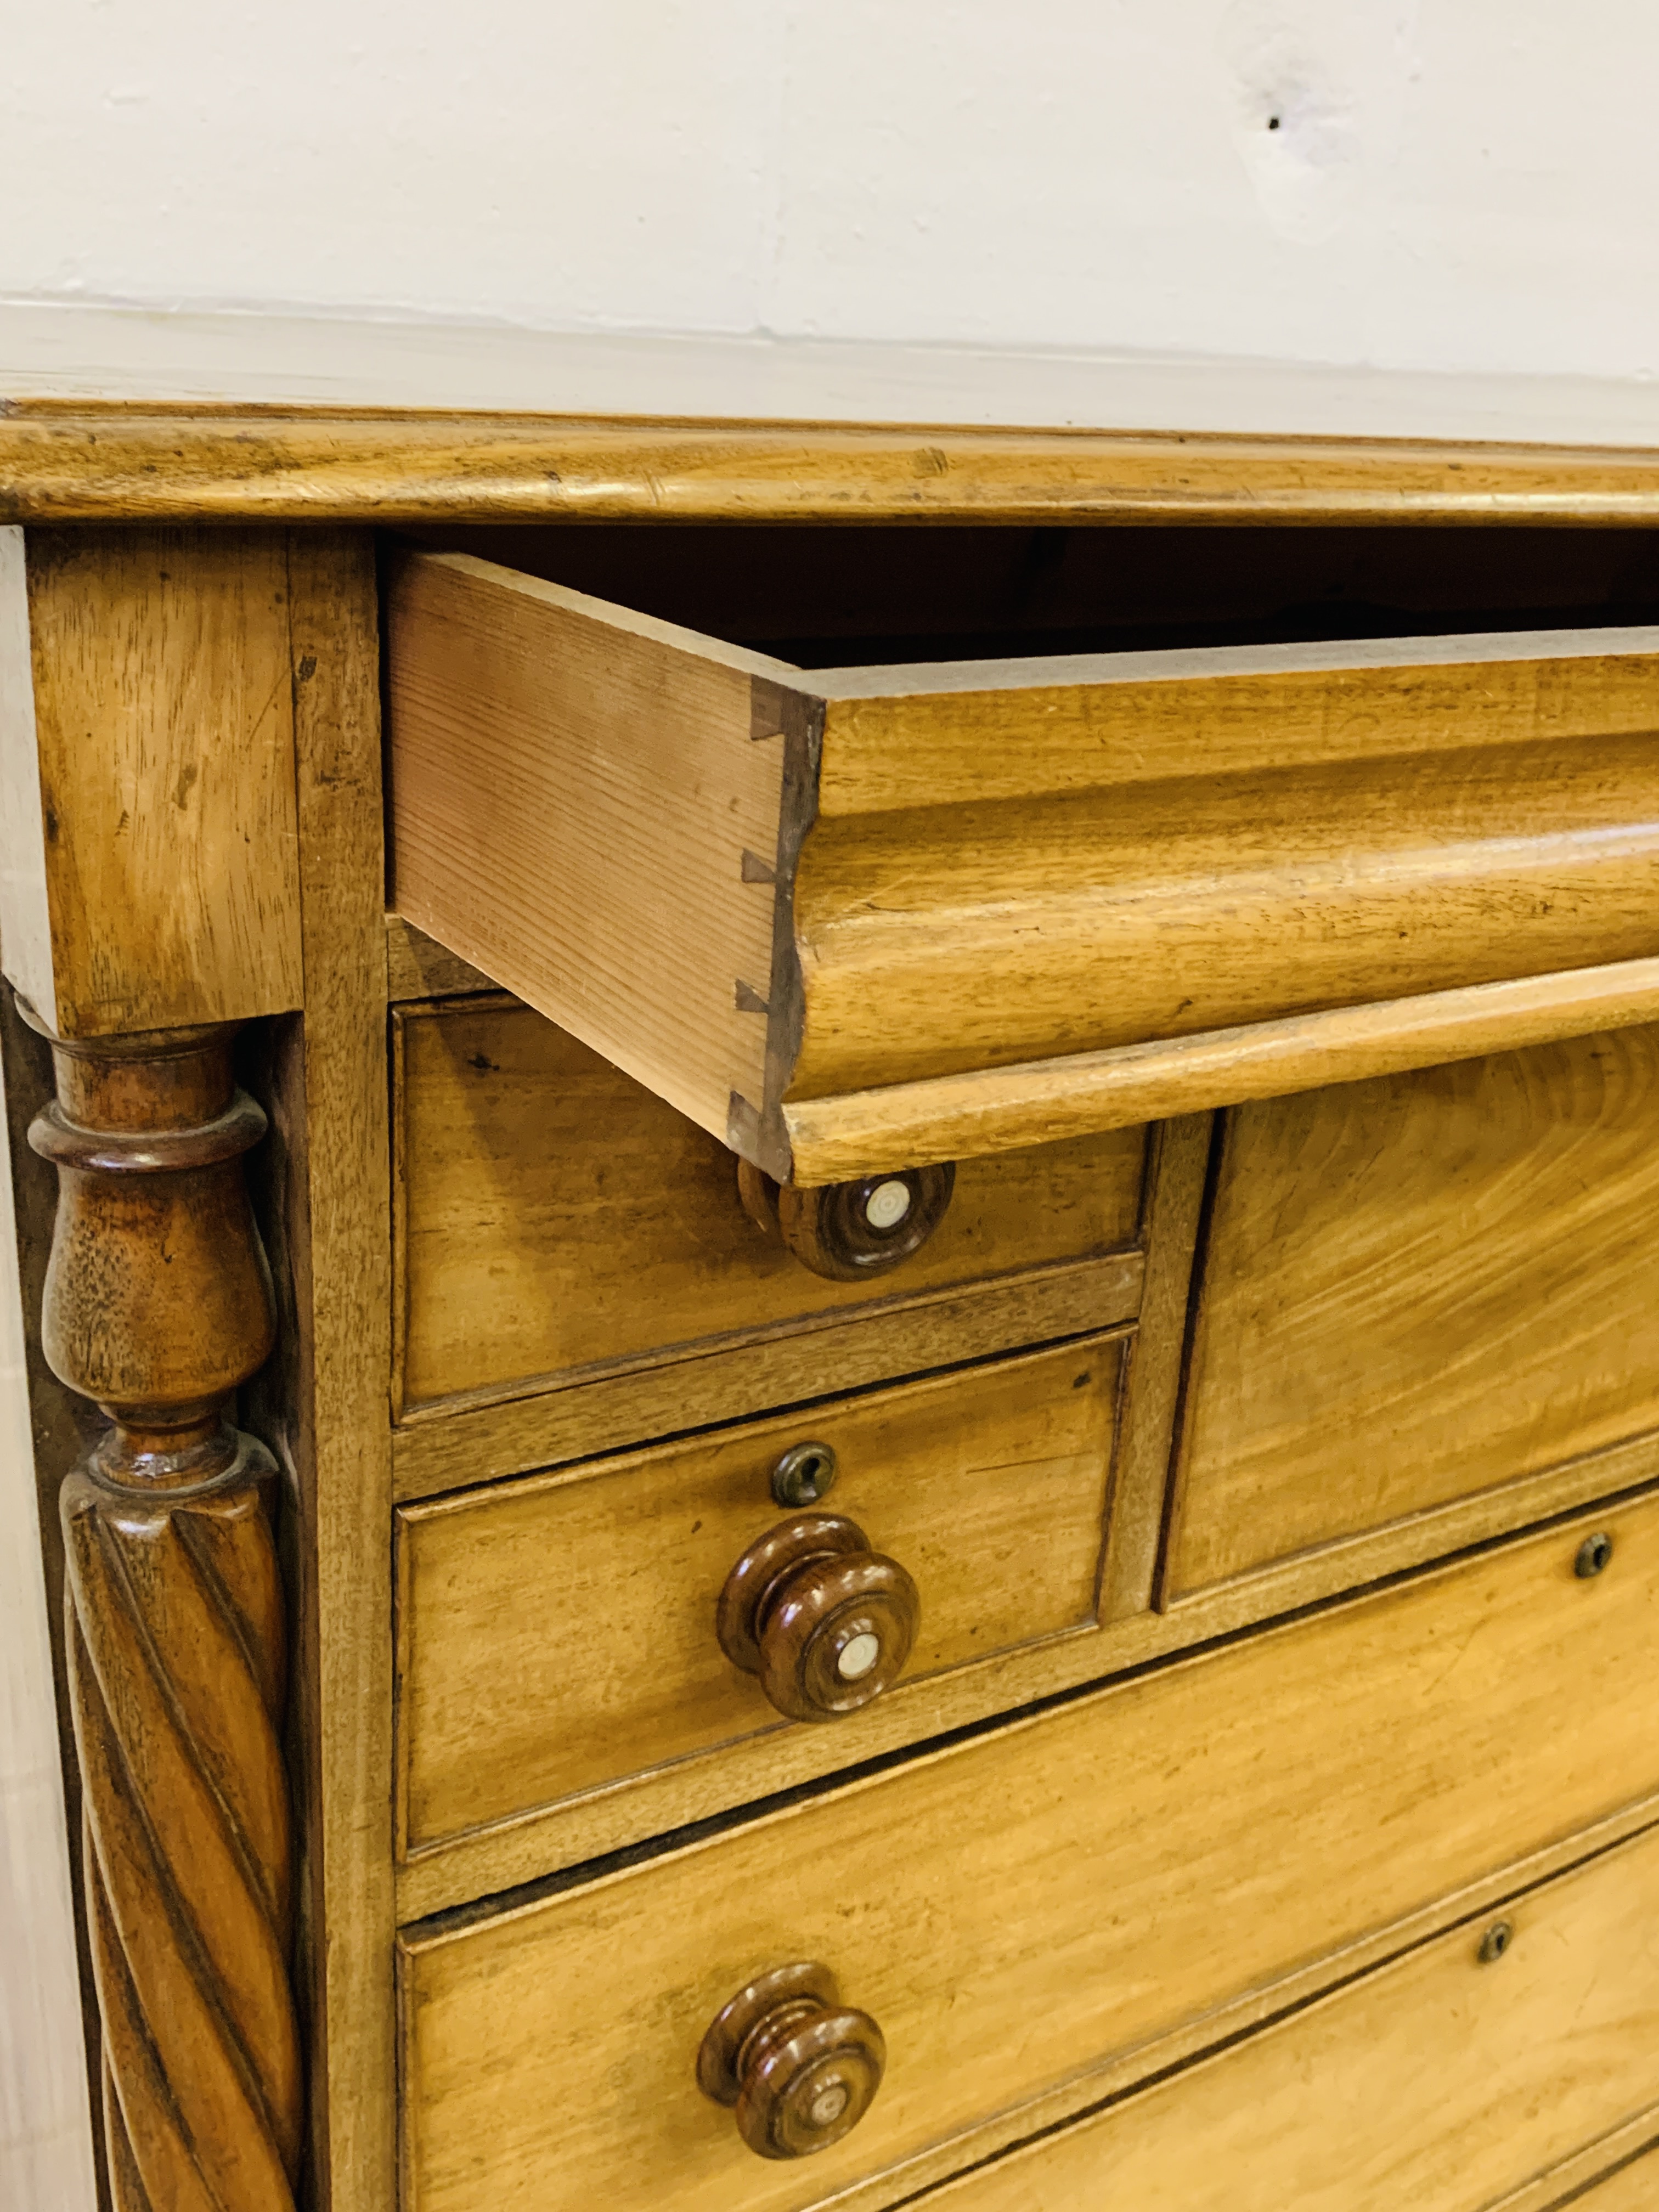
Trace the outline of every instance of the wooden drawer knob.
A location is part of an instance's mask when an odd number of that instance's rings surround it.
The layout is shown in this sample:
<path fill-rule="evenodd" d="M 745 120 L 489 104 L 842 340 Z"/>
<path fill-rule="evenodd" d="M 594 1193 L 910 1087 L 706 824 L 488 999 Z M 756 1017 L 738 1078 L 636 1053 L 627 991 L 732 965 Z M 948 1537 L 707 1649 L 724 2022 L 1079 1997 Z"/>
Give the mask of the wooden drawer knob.
<path fill-rule="evenodd" d="M 831 1515 L 803 1514 L 771 1529 L 744 1553 L 729 1574 L 718 1605 L 717 1628 L 721 1648 L 736 1666 L 757 1676 L 769 1701 L 787 1717 L 805 1721 L 829 1721 L 866 1706 L 897 1678 L 908 1656 L 919 1626 L 920 1596 L 913 1579 L 900 1564 L 872 1550 L 864 1532 L 851 1521 Z"/>
<path fill-rule="evenodd" d="M 778 1234 L 791 1254 L 811 1272 L 835 1280 L 859 1280 L 884 1273 L 903 1263 L 931 1237 L 950 1206 L 956 1170 L 950 1163 L 872 1176 L 849 1182 L 810 1188 L 781 1187 L 748 1161 L 738 1160 L 738 1190 L 746 1212 L 762 1230 Z"/>
<path fill-rule="evenodd" d="M 879 2087 L 885 2064 L 885 2039 L 870 2015 L 841 2003 L 835 1976 L 821 1965 L 801 1963 L 775 1969 L 746 1985 L 724 2006 L 707 2031 L 698 2056 L 698 2085 L 714 2101 L 734 2109 L 738 2130 L 748 2147 L 763 2157 L 779 2160 L 807 2156 L 839 2142 L 864 2116 Z"/>

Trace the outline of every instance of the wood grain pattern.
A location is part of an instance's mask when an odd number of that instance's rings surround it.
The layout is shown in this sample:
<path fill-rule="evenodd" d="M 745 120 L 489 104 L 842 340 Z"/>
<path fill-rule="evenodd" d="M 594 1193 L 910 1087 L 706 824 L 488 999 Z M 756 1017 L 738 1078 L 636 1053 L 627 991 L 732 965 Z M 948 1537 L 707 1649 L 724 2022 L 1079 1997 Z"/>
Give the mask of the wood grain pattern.
<path fill-rule="evenodd" d="M 1164 1124 L 1154 1129 L 1143 1231 L 1149 1261 L 1138 1324 L 1130 1348 L 1108 1527 L 1108 1547 L 1100 1604 L 1101 1619 L 1114 1622 L 1142 1613 L 1152 1604 L 1167 1498 L 1179 1393 L 1184 1364 L 1189 1291 L 1211 1148 L 1212 1116 L 1200 1114 Z"/>
<path fill-rule="evenodd" d="M 1089 658 L 1053 665 L 1053 681 L 1001 690 L 996 665 L 976 663 L 981 690 L 945 682 L 928 695 L 915 781 L 908 766 L 916 696 L 859 702 L 860 714 L 892 724 L 869 736 L 870 770 L 839 769 L 833 676 L 814 677 L 830 693 L 817 822 L 803 850 L 793 899 L 805 1018 L 789 1101 L 1198 1032 L 1659 953 L 1646 912 L 1659 844 L 1650 842 L 1657 633 L 1637 631 L 1283 648 L 1291 673 L 1259 673 L 1267 647 Z M 919 693 L 936 672 L 917 668 L 908 677 Z"/>
<path fill-rule="evenodd" d="M 1175 1040 L 1055 1058 L 786 1104 L 782 1113 L 798 1173 L 811 1180 L 836 1179 L 862 1171 L 872 1159 L 957 1158 L 1073 1138 L 1082 1133 L 1186 1114 L 1220 1102 L 1242 1103 L 1330 1084 L 1427 1067 L 1497 1051 L 1650 1022 L 1659 1017 L 1659 959 L 1647 958 L 1334 1010 Z"/>
<path fill-rule="evenodd" d="M 1279 776 L 1007 810 L 937 810 L 927 831 L 913 817 L 882 817 L 814 839 L 796 892 L 807 1018 L 792 1102 L 1064 1054 L 1157 1042 L 1539 974 L 1653 958 L 1658 941 L 1648 915 L 1659 838 L 1644 824 L 1650 740 L 1547 759 L 1413 765 L 1410 791 L 1366 789 L 1353 777 Z"/>
<path fill-rule="evenodd" d="M 1659 1427 L 1659 1318 L 1651 1293 L 1659 1253 L 1659 1164 L 1651 1139 L 1659 1092 L 1659 1031 L 1644 1027 L 1238 1109 L 1227 1127 L 1194 1354 L 1164 1595 L 1172 1598 L 1566 1462 Z"/>
<path fill-rule="evenodd" d="M 928 1243 L 886 1280 L 840 1285 L 810 1273 L 749 1220 L 738 1197 L 734 1163 L 725 1147 L 574 1037 L 523 1006 L 496 1000 L 402 1011 L 394 1019 L 402 1395 L 407 1407 L 489 1390 L 521 1395 L 531 1383 L 621 1364 L 854 1314 L 885 1297 L 895 1306 L 989 1276 L 1098 1257 L 1135 1243 L 1146 1139 L 1139 1129 L 963 1165 L 945 1220 Z"/>
<path fill-rule="evenodd" d="M 274 1552 L 257 1484 L 270 1463 L 252 1442 L 240 1457 L 184 1498 L 118 1497 L 86 1474 L 70 1477 L 63 1498 L 70 1596 L 70 1673 L 86 1810 L 89 1919 L 106 2063 L 106 2141 L 115 2212 L 153 2212 L 167 2205 L 292 2212 L 301 2142 L 304 2076 L 287 1958 L 292 1937 L 292 1870 L 288 1794 L 277 1735 L 285 1688 L 285 1630 Z"/>
<path fill-rule="evenodd" d="M 775 701 L 787 667 L 465 556 L 410 556 L 395 572 L 388 605 L 390 807 L 395 904 L 410 920 L 658 1091 L 701 1127 L 725 1138 L 736 1093 L 757 1109 L 763 1103 L 768 1021 L 739 1005 L 740 982 L 764 1002 L 772 988 L 775 884 L 744 869 L 745 853 L 770 870 L 778 857 L 784 763 L 781 720 L 757 724 L 757 686 Z"/>
<path fill-rule="evenodd" d="M 1583 2204 L 1585 2212 L 1649 2212 L 1659 2187 L 1659 2154 L 1650 2149 L 1635 2158 L 1613 2176 L 1572 2198 L 1557 2200 L 1563 2212 L 1569 2203 Z"/>
<path fill-rule="evenodd" d="M 1342 1073 L 1356 1042 L 1400 1054 L 1406 1034 L 1497 1011 L 1444 1004 L 1442 994 L 1548 976 L 1524 1004 L 1548 1035 L 1571 1031 L 1586 987 L 1573 976 L 1659 957 L 1650 892 L 1659 859 L 1651 732 L 1659 687 L 1659 630 L 1625 628 L 802 671 L 465 556 L 410 555 L 394 603 L 392 752 L 400 903 L 441 942 L 556 1018 L 781 1181 L 808 1184 L 971 1154 L 1040 1118 L 1044 1080 L 1073 1127 L 1102 1127 L 1115 1085 L 1161 1084 L 1160 1115 L 1234 1100 L 1239 1030 L 1312 1020 L 1316 1029 L 1249 1041 L 1281 1089 L 1319 1058 Z M 784 751 L 740 748 L 745 679 L 756 731 L 789 730 Z M 1158 1065 L 1082 1065 L 1076 1056 L 1164 1047 Z M 921 1086 L 1010 1070 L 989 1096 Z M 1331 1017 L 1360 1009 L 1353 1037 Z"/>
<path fill-rule="evenodd" d="M 1371 763 L 1538 743 L 1644 735 L 1651 726 L 1659 629 L 1587 627 L 1419 636 L 1401 635 L 813 669 L 809 682 L 826 702 L 817 813 L 824 822 L 915 810 L 940 803 L 1003 805 L 1182 780 Z"/>
<path fill-rule="evenodd" d="M 1548 2176 L 1645 2107 L 1650 2128 L 1659 2124 L 1648 2055 L 1659 2028 L 1655 1926 L 1659 1899 L 1659 1838 L 1650 1832 L 1504 1907 L 1515 1937 L 1505 1957 L 1487 1967 L 1478 1961 L 1480 1924 L 1467 1924 L 1278 2025 L 1086 2122 L 924 2197 L 938 2212 L 1092 2212 L 1109 2198 L 1153 2212 L 1481 2212 L 1528 2184 L 1547 2188 Z M 1616 2183 L 1584 2201 L 1596 2212 L 1620 2201 Z"/>
<path fill-rule="evenodd" d="M 32 836 L 43 840 L 47 914 L 20 927 L 0 908 L 9 975 L 60 1036 L 88 1036 L 244 1018 L 295 1007 L 301 995 L 285 550 L 280 535 L 247 531 L 31 532 L 27 540 L 35 756 L 9 759 L 3 780 L 15 795 L 34 776 L 39 795 Z M 13 715 L 0 732 L 8 747 L 27 747 L 26 720 Z M 8 896 L 25 896 L 25 887 L 9 877 Z"/>
<path fill-rule="evenodd" d="M 1206 1120 L 1164 1132 L 1150 1194 L 1148 1289 L 1129 1369 L 1100 1632 L 980 1660 L 969 1672 L 911 1683 L 899 1714 L 878 1704 L 860 1720 L 868 1756 L 1161 1656 L 1652 1480 L 1659 1472 L 1659 1433 L 1640 1436 L 1435 1504 L 1379 1527 L 1358 1526 L 1345 1536 L 1190 1595 L 1163 1616 L 1146 1613 L 1159 1545 L 1174 1393 L 1182 1362 L 1186 1285 L 1205 1164 Z M 592 1449 L 893 1372 L 894 1364 L 948 1361 L 1079 1325 L 1080 1276 L 1062 1269 L 1002 1291 L 988 1285 L 968 1298 L 944 1297 L 805 1337 L 796 1337 L 416 1425 L 398 1438 L 398 1492 L 416 1496 Z M 793 1731 L 729 1743 L 718 1758 L 654 1769 L 620 1792 L 599 1792 L 460 1839 L 414 1862 L 398 1878 L 404 1917 L 431 1911 L 676 1826 L 832 1770 L 838 1758 L 820 1731 Z M 1065 1295 L 1037 1304 L 1031 1286 L 1045 1282 Z"/>
<path fill-rule="evenodd" d="M 733 1339 L 680 1357 L 585 1376 L 580 1370 L 562 1386 L 521 1397 L 452 1401 L 415 1414 L 392 1434 L 394 1492 L 404 1502 L 742 1418 L 757 1409 L 800 1404 L 1031 1344 L 1097 1331 L 1130 1320 L 1139 1308 L 1146 1261 L 1131 1249 L 1091 1261 L 1039 1267 L 908 1298 L 874 1299 L 827 1326 Z"/>
<path fill-rule="evenodd" d="M 1620 2165 L 1651 2148 L 1656 2112 L 1650 2107 L 1528 2184 L 1504 2197 L 1491 2212 L 1565 2212 L 1567 2206 L 1592 2200 L 1601 2188 L 1614 2189 L 1628 2170 Z"/>
<path fill-rule="evenodd" d="M 386 915 L 386 938 L 387 994 L 392 1003 L 487 992 L 493 988 L 491 978 L 453 954 L 399 915 L 390 912 Z"/>
<path fill-rule="evenodd" d="M 608 1877 L 402 1936 L 410 2212 L 611 2203 L 621 2212 L 659 2203 L 667 2173 L 684 2207 L 751 2212 L 902 2196 L 942 2143 L 958 2165 L 1091 2100 L 1086 2075 L 1133 2051 L 1152 2074 L 1164 2039 L 1200 2019 L 1212 2042 L 1271 2007 L 1309 1966 L 1334 1979 L 1374 1936 L 1652 1793 L 1656 1775 L 1646 1659 L 1659 1599 L 1659 1508 L 1650 1499 L 1604 1517 L 1617 1539 L 1615 1569 L 1587 1583 L 1573 1575 L 1579 1522 L 1150 1674 Z M 767 1965 L 821 1958 L 883 2025 L 890 2057 L 880 2098 L 854 2136 L 799 2169 L 772 2171 L 732 2143 L 692 2078 L 698 2039 L 730 1990 Z M 1557 1725 L 1564 1681 L 1574 1684 L 1572 1728 Z"/>
<path fill-rule="evenodd" d="M 278 1286 L 288 1322 L 283 1358 L 260 1382 L 258 1411 L 289 1474 L 301 1702 L 296 1732 L 304 1815 L 301 1887 L 310 2023 L 310 2166 L 319 2212 L 384 2212 L 395 2196 L 395 2084 L 392 1985 L 392 1682 L 389 1418 L 386 1395 L 391 1355 L 387 1119 L 384 1024 L 386 970 L 375 574 L 368 533 L 296 532 L 289 549 L 307 1011 L 270 1039 L 267 1087 L 274 1131 L 268 1212 L 276 1232 Z"/>
<path fill-rule="evenodd" d="M 850 1518 L 912 1576 L 920 1591 L 921 1627 L 902 1680 L 878 1701 L 885 1711 L 906 1703 L 911 1686 L 1017 1646 L 1093 1626 L 1123 1342 L 1097 1339 L 715 1435 L 399 1511 L 399 1759 L 407 1847 L 427 1849 L 465 1831 L 696 1759 L 781 1725 L 757 1682 L 729 1662 L 715 1638 L 715 1607 L 728 1571 L 748 1546 L 783 1519 L 769 1480 L 781 1453 L 807 1439 L 829 1445 L 841 1469 L 825 1510 Z M 825 1757 L 846 1765 L 864 1756 L 864 1714 L 820 1726 Z"/>
<path fill-rule="evenodd" d="M 980 1660 L 972 1668 L 913 1684 L 902 1704 L 889 1708 L 878 1699 L 860 1722 L 871 1759 L 1081 1686 L 1097 1684 L 1249 1628 L 1585 1507 L 1591 1501 L 1617 1501 L 1659 1480 L 1659 1436 L 1651 1435 L 1286 1561 L 1260 1573 L 1217 1586 L 1165 1611 L 1107 1610 L 1139 1603 L 1146 1580 L 1118 1589 L 1109 1569 L 1099 1630 L 1090 1635 L 1056 1638 Z M 401 1867 L 397 1880 L 400 1920 L 410 1921 L 546 1877 L 550 1869 L 585 1861 L 832 1773 L 841 1763 L 825 1730 L 812 1728 L 765 1735 L 729 1744 L 717 1759 L 661 1768 L 618 1792 L 602 1792 L 465 1837 Z M 1129 1407 L 1121 1450 L 1128 1449 L 1134 1413 Z"/>
<path fill-rule="evenodd" d="M 1659 459 L 1643 450 L 1457 441 L 621 420 L 503 412 L 222 404 L 175 405 L 14 399 L 0 411 L 0 520 L 37 522 L 223 518 L 375 523 L 462 519 L 843 521 L 848 520 L 1128 520 L 1651 523 L 1659 520 Z"/>
<path fill-rule="evenodd" d="M 279 1744 L 288 1673 L 283 1597 L 263 1493 L 276 1469 L 264 1446 L 227 1425 L 227 1396 L 266 1359 L 275 1336 L 270 1284 L 243 1182 L 241 1159 L 264 1132 L 264 1114 L 234 1083 L 228 1027 L 88 1042 L 53 1040 L 58 1093 L 30 1127 L 31 1146 L 58 1168 L 61 1189 L 40 1325 L 43 1348 L 57 1375 L 109 1418 L 63 1486 L 67 1668 L 82 1796 L 87 1913 L 103 2041 L 106 2172 L 116 2212 L 176 2206 L 216 2212 L 293 2212 L 301 2154 L 304 2092 L 297 2010 L 289 1978 L 293 1900 L 289 1792 Z"/>

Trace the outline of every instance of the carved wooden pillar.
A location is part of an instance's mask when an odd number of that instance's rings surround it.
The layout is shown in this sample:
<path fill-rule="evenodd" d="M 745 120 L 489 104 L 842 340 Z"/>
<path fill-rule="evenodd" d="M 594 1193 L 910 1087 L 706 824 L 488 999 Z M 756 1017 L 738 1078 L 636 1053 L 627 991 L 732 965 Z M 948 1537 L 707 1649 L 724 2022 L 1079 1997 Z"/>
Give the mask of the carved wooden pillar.
<path fill-rule="evenodd" d="M 112 2187 L 118 2212 L 291 2212 L 300 2149 L 303 2081 L 290 1972 L 291 1819 L 279 1740 L 287 1665 L 281 1588 L 262 1490 L 276 1472 L 267 1452 L 226 1421 L 228 1395 L 269 1356 L 275 1330 L 270 1279 L 244 1186 L 240 1158 L 264 1133 L 262 1110 L 234 1085 L 227 1026 L 82 1041 L 52 1040 L 58 1096 L 33 1123 L 31 1144 L 58 1168 L 60 1193 L 42 1323 L 45 1356 L 64 1382 L 97 1401 L 112 1424 L 64 1483 L 69 1670 L 86 1812 L 85 1877 L 105 2052 L 105 2118 Z"/>

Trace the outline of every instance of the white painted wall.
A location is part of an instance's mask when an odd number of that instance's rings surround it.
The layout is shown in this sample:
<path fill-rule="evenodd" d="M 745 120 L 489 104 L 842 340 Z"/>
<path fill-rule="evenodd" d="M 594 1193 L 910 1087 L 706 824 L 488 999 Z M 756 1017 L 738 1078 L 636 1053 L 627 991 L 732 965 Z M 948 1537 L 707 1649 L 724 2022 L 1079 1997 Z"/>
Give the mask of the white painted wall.
<path fill-rule="evenodd" d="M 0 1091 L 0 2204 L 9 2212 L 96 2212 L 91 2124 L 74 1938 L 64 1809 L 40 1549 L 35 1481 L 3 1091 Z"/>
<path fill-rule="evenodd" d="M 1648 378 L 1659 365 L 1659 12 L 1632 0 L 0 0 L 0 296 L 496 319 L 556 331 L 649 331 L 1232 356 L 1398 368 Z"/>

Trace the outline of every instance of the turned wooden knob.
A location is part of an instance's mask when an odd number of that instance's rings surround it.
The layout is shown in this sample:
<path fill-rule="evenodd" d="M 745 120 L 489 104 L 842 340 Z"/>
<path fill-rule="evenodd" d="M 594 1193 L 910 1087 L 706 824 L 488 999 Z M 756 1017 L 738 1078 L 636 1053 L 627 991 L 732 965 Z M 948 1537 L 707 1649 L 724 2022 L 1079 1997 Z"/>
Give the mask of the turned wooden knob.
<path fill-rule="evenodd" d="M 702 2039 L 697 2067 L 699 2086 L 714 2101 L 734 2109 L 743 2141 L 763 2158 L 784 2159 L 807 2156 L 839 2142 L 864 2116 L 879 2087 L 885 2064 L 885 2039 L 870 2015 L 841 2003 L 835 1976 L 821 1965 L 801 1963 L 771 1970 L 739 1990 L 719 2013 Z"/>
<path fill-rule="evenodd" d="M 901 1265 L 927 1242 L 945 1216 L 954 1188 L 955 1166 L 951 1163 L 898 1170 L 814 1188 L 781 1187 L 750 1162 L 738 1161 L 738 1190 L 745 1209 L 761 1229 L 779 1235 L 792 1255 L 810 1271 L 834 1280 L 858 1280 L 884 1273 Z"/>
<path fill-rule="evenodd" d="M 830 1515 L 803 1514 L 775 1528 L 748 1548 L 729 1574 L 718 1605 L 717 1628 L 721 1648 L 737 1666 L 757 1676 L 767 1698 L 785 1717 L 805 1721 L 828 1721 L 866 1706 L 897 1678 L 909 1654 L 919 1625 L 921 1597 L 905 1568 L 872 1549 L 865 1533 L 853 1522 Z"/>

